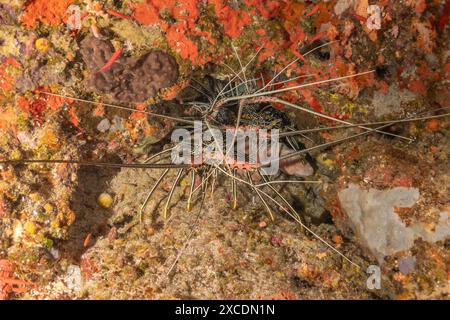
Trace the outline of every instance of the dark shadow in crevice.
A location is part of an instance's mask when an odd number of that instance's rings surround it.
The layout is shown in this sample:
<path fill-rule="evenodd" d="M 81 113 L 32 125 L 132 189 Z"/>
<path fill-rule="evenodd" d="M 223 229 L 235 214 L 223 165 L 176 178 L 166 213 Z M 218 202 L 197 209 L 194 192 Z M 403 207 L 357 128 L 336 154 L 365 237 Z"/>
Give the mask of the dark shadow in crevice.
<path fill-rule="evenodd" d="M 112 209 L 105 209 L 100 207 L 97 202 L 98 196 L 105 191 L 109 193 L 109 186 L 111 181 L 120 169 L 112 168 L 88 167 L 80 167 L 77 173 L 78 179 L 78 185 L 73 192 L 70 205 L 76 217 L 75 221 L 70 227 L 67 240 L 62 245 L 61 250 L 62 256 L 75 262 L 79 261 L 83 253 L 90 247 L 94 245 L 97 239 L 108 234 L 110 227 L 107 222 L 113 213 Z M 90 240 L 86 240 L 90 233 Z"/>

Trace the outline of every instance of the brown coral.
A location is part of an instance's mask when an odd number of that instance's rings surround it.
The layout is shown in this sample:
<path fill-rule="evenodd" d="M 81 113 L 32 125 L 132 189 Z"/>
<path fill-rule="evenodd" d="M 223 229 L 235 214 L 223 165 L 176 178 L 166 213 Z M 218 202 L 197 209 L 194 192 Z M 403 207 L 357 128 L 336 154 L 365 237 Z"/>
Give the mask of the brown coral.
<path fill-rule="evenodd" d="M 96 92 L 110 94 L 117 102 L 141 102 L 157 94 L 160 89 L 168 87 L 175 83 L 178 78 L 178 66 L 174 58 L 168 54 L 160 50 L 153 50 L 138 59 L 124 57 L 120 57 L 106 70 L 98 72 L 108 61 L 114 54 L 114 49 L 111 43 L 92 37 L 87 37 L 81 43 L 81 54 L 91 73 L 90 84 Z"/>

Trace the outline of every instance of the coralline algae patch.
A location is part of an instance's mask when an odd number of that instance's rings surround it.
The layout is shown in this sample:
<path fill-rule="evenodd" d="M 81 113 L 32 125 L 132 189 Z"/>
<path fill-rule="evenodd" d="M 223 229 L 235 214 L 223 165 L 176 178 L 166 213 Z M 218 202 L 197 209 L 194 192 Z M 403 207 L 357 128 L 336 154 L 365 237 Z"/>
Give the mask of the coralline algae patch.
<path fill-rule="evenodd" d="M 0 89 L 6 92 L 11 91 L 14 87 L 15 77 L 20 69 L 20 64 L 16 59 L 12 58 L 2 58 L 1 60 L 0 73 Z"/>
<path fill-rule="evenodd" d="M 205 1 L 191 0 L 182 2 L 174 0 L 168 1 L 150 0 L 142 3 L 129 4 L 133 11 L 132 17 L 143 25 L 158 25 L 165 33 L 170 47 L 184 59 L 189 59 L 192 64 L 202 65 L 210 61 L 217 61 L 217 55 L 226 55 L 232 52 L 229 45 L 231 40 L 245 41 L 244 45 L 254 52 L 261 45 L 262 52 L 258 60 L 261 62 L 283 49 L 291 48 L 294 54 L 301 57 L 296 48 L 307 36 L 299 24 L 301 19 L 308 16 L 308 9 L 306 5 L 296 5 L 290 1 L 263 1 L 247 0 L 238 5 L 222 0 L 211 0 Z M 283 21 L 282 26 L 276 22 L 275 17 Z M 207 43 L 208 47 L 203 46 L 202 41 Z M 315 13 L 319 9 L 311 7 Z M 287 33 L 289 37 L 285 38 L 283 33 Z"/>
<path fill-rule="evenodd" d="M 33 0 L 27 2 L 24 9 L 24 13 L 21 18 L 21 23 L 28 28 L 36 28 L 40 22 L 46 25 L 58 26 L 65 22 L 68 15 L 67 8 L 75 1 L 71 0 Z"/>
<path fill-rule="evenodd" d="M 258 1 L 246 0 L 239 4 L 221 0 L 197 1 L 192 0 L 183 2 L 150 0 L 138 3 L 130 4 L 133 18 L 143 25 L 159 26 L 165 36 L 169 47 L 183 59 L 194 65 L 201 65 L 223 59 L 236 70 L 240 69 L 232 48 L 233 43 L 239 47 L 238 54 L 248 59 L 259 50 L 256 60 L 263 66 L 269 66 L 265 73 L 269 74 L 280 70 L 297 57 L 298 62 L 285 69 L 287 75 L 294 76 L 312 75 L 309 79 L 319 80 L 342 76 L 360 71 L 363 64 L 367 70 L 381 66 L 377 74 L 343 81 L 334 89 L 340 94 L 354 100 L 366 89 L 373 88 L 381 94 L 387 94 L 389 89 L 387 82 L 396 81 L 402 90 L 407 90 L 419 98 L 424 97 L 428 89 L 436 82 L 442 79 L 445 74 L 437 71 L 440 62 L 425 59 L 435 45 L 435 40 L 439 30 L 429 21 L 433 18 L 423 10 L 417 10 L 414 3 L 409 3 L 405 6 L 384 3 L 380 4 L 384 14 L 382 18 L 383 31 L 369 30 L 366 25 L 368 1 L 331 1 L 314 5 L 290 1 Z M 345 117 L 342 110 L 330 111 L 325 103 L 313 90 L 305 88 L 285 95 L 285 99 L 292 101 L 302 99 L 318 112 L 329 112 L 338 117 Z M 387 37 L 391 44 L 375 57 L 374 51 L 352 45 L 358 39 L 365 39 L 367 46 L 377 48 L 380 36 Z M 310 49 L 325 42 L 333 42 L 330 46 L 330 57 L 326 58 L 326 52 L 318 51 L 314 63 L 302 56 Z M 287 82 L 283 86 L 291 86 L 305 82 L 305 76 L 295 80 Z M 441 12 L 442 8 L 435 3 L 429 5 L 428 10 Z M 398 67 L 388 67 L 386 72 L 383 68 L 385 64 L 394 59 Z M 410 17 L 398 25 L 393 22 L 401 15 Z M 417 41 L 409 41 L 406 34 L 418 34 Z M 216 63 L 227 75 L 230 71 Z M 424 58 L 417 62 L 417 54 Z"/>

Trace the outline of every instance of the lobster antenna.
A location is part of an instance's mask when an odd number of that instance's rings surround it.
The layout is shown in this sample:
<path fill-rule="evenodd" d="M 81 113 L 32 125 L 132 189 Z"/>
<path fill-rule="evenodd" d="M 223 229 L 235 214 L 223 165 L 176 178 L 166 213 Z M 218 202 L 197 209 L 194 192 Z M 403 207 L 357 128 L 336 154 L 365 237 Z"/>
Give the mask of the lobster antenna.
<path fill-rule="evenodd" d="M 328 83 L 336 81 L 343 80 L 360 76 L 366 75 L 375 72 L 375 70 L 370 70 L 359 73 L 334 78 L 323 80 L 313 82 L 294 86 L 283 88 L 277 89 L 275 90 L 262 92 L 239 96 L 235 96 L 223 99 L 224 103 L 239 100 L 253 98 L 263 96 L 271 95 L 288 91 L 300 89 L 307 87 Z"/>
<path fill-rule="evenodd" d="M 348 258 L 342 253 L 316 233 L 311 229 L 304 224 L 301 220 L 297 220 L 294 215 L 293 217 L 288 210 L 281 205 L 278 201 L 262 190 L 258 189 L 260 193 L 269 199 L 274 203 L 280 208 L 292 217 L 306 230 L 332 250 L 342 257 L 347 261 L 361 270 L 361 266 L 360 266 Z M 238 177 L 230 175 L 224 170 L 217 165 L 216 168 L 232 179 L 233 179 L 251 187 L 255 189 L 255 185 Z M 366 133 L 368 132 L 363 132 Z"/>
<path fill-rule="evenodd" d="M 440 118 L 450 116 L 450 112 L 445 114 L 419 117 L 393 120 L 363 123 L 359 123 L 350 125 L 343 125 L 337 126 L 321 127 L 301 130 L 295 131 L 284 132 L 279 134 L 279 137 L 283 137 L 296 135 L 300 134 L 321 131 L 325 131 L 337 129 L 342 129 L 356 127 L 372 125 L 376 125 L 393 124 L 418 121 L 425 120 Z"/>
<path fill-rule="evenodd" d="M 322 144 L 290 153 L 273 160 L 271 161 L 278 161 L 293 157 L 293 156 L 297 156 L 313 150 L 319 149 L 337 144 L 346 141 L 354 139 L 362 136 L 367 135 L 373 131 L 364 131 L 364 132 L 353 135 L 340 139 L 332 141 Z M 387 124 L 376 128 L 376 130 L 380 130 L 391 125 L 392 124 Z"/>
<path fill-rule="evenodd" d="M 154 113 L 129 107 L 122 106 L 108 103 L 101 103 L 99 103 L 105 106 L 117 109 L 129 111 L 142 113 L 152 117 L 166 119 L 188 124 L 194 124 L 194 121 L 186 119 L 168 116 Z M 37 91 L 37 92 L 45 95 L 54 96 L 58 97 L 86 103 L 91 104 L 100 104 L 98 103 L 100 102 L 96 102 L 84 99 L 77 98 L 58 94 L 48 92 L 44 91 Z"/>
<path fill-rule="evenodd" d="M 238 76 L 242 71 L 243 69 L 241 69 L 235 76 L 230 79 L 227 83 L 216 96 L 214 100 L 211 104 L 210 111 L 214 109 L 215 104 L 217 103 L 219 98 L 227 88 Z M 260 46 L 257 51 L 250 59 L 244 67 L 244 69 L 247 68 L 254 60 L 258 55 L 263 48 L 263 46 Z"/>
<path fill-rule="evenodd" d="M 275 80 L 288 68 L 292 65 L 300 60 L 300 58 L 296 58 L 288 64 L 275 75 L 265 86 L 257 91 L 255 92 L 258 93 L 262 91 L 263 91 L 272 84 L 274 80 Z M 318 46 L 303 54 L 303 57 L 305 57 L 317 50 L 321 48 L 329 45 L 333 43 L 338 42 L 336 40 L 334 41 L 328 42 Z"/>
<path fill-rule="evenodd" d="M 74 164 L 82 166 L 106 167 L 113 168 L 131 168 L 154 169 L 166 169 L 183 168 L 187 168 L 191 166 L 188 164 L 181 164 L 159 163 L 154 163 L 150 164 L 146 163 L 132 163 L 128 164 L 118 163 L 96 162 L 88 161 L 66 160 L 60 159 L 51 160 L 31 159 L 24 159 L 22 160 L 0 160 L 0 164 L 9 164 L 13 165 L 24 164 Z"/>

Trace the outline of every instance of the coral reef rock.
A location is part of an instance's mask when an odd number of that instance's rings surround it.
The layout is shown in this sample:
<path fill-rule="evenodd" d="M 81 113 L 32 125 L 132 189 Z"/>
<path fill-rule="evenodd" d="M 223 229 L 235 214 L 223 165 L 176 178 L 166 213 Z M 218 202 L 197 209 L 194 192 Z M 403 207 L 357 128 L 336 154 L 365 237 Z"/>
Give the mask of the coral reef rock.
<path fill-rule="evenodd" d="M 407 250 L 413 246 L 414 240 L 420 237 L 424 240 L 431 242 L 435 242 L 445 239 L 450 233 L 448 213 L 441 211 L 439 221 L 434 232 L 427 231 L 421 224 L 417 222 L 407 226 L 405 224 L 395 212 L 395 208 L 408 208 L 413 206 L 419 198 L 420 194 L 418 189 L 414 188 L 397 187 L 392 189 L 383 190 L 369 189 L 367 191 L 352 183 L 349 187 L 339 192 L 339 197 L 340 203 L 349 218 L 351 227 L 364 246 L 366 246 L 374 255 L 381 264 L 385 256 L 391 255 L 397 252 Z"/>
<path fill-rule="evenodd" d="M 142 102 L 156 95 L 160 89 L 168 87 L 174 84 L 177 80 L 179 75 L 177 62 L 172 56 L 160 50 L 153 50 L 138 59 L 119 56 L 108 69 L 100 71 L 101 68 L 110 63 L 110 59 L 114 56 L 115 52 L 114 48 L 110 42 L 90 36 L 84 39 L 81 43 L 81 54 L 91 74 L 89 80 L 89 84 L 95 92 L 106 94 L 110 94 L 115 101 L 122 102 Z"/>

